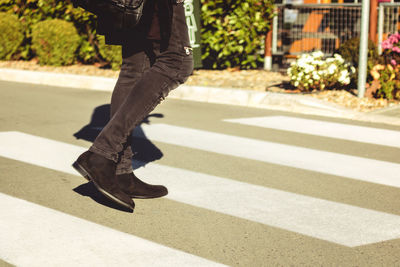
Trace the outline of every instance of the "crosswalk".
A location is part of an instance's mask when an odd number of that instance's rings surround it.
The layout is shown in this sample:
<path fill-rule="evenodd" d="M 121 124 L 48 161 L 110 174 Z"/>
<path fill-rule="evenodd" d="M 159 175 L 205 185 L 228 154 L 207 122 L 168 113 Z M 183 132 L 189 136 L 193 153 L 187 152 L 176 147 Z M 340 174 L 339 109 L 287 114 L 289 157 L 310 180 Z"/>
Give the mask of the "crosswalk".
<path fill-rule="evenodd" d="M 170 192 L 167 198 L 177 202 L 296 233 L 348 247 L 355 247 L 400 238 L 400 216 L 351 205 L 284 191 L 204 173 L 154 163 L 150 163 L 136 171 L 139 176 L 150 177 L 146 181 L 157 184 L 161 179 Z M 19 266 L 44 266 L 53 265 L 62 266 L 73 261 L 75 266 L 109 265 L 106 255 L 109 247 L 118 247 L 110 257 L 120 259 L 119 266 L 130 266 L 134 263 L 139 266 L 212 266 L 218 263 L 99 225 L 70 215 L 0 193 L 0 258 Z M 141 131 L 134 132 L 135 136 L 174 146 L 232 157 L 300 169 L 319 173 L 323 175 L 333 175 L 346 179 L 354 179 L 362 182 L 400 188 L 400 164 L 391 162 L 278 143 L 167 124 L 158 123 L 150 125 L 142 125 Z M 400 148 L 400 132 L 389 130 L 283 116 L 228 119 L 223 121 L 234 124 L 285 131 L 332 138 L 396 148 Z M 87 148 L 21 132 L 0 132 L 0 156 L 73 175 L 80 175 L 70 166 L 74 159 Z M 43 249 L 39 243 L 46 243 L 51 249 Z M 80 232 L 78 241 L 71 233 Z M 31 218 L 33 223 L 25 224 L 26 218 Z M 40 218 L 50 218 L 45 225 Z M 135 253 L 124 249 L 135 247 Z M 26 252 L 21 256 L 21 250 Z"/>

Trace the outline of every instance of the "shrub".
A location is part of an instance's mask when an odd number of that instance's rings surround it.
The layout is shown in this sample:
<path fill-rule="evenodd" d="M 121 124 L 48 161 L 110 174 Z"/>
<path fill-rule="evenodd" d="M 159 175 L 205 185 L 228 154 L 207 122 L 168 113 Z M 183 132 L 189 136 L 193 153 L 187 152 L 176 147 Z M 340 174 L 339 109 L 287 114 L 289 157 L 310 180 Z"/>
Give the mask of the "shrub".
<path fill-rule="evenodd" d="M 360 41 L 359 37 L 355 37 L 348 40 L 341 44 L 337 52 L 339 54 L 344 58 L 344 60 L 352 64 L 357 70 L 352 74 L 351 78 L 354 83 L 356 83 L 358 76 L 359 53 L 359 49 Z M 370 40 L 368 42 L 368 54 L 367 71 L 369 74 L 374 65 L 382 62 L 382 58 L 379 55 L 376 45 Z M 371 77 L 368 77 L 368 80 L 371 80 Z"/>
<path fill-rule="evenodd" d="M 32 29 L 32 47 L 36 52 L 40 64 L 55 65 L 66 65 L 74 63 L 76 58 L 76 51 L 80 42 L 80 38 L 73 24 L 59 19 L 55 19 L 53 20 L 48 20 L 40 22 L 34 25 Z"/>
<path fill-rule="evenodd" d="M 399 100 L 400 98 L 400 66 L 392 66 L 392 64 L 380 65 L 382 64 L 376 64 L 371 71 L 371 74 L 375 81 L 378 81 L 378 84 L 373 93 L 373 96 L 377 98 L 384 98 L 390 100 L 396 99 Z"/>
<path fill-rule="evenodd" d="M 105 40 L 104 36 L 99 35 L 97 36 L 98 42 L 98 44 L 99 52 L 101 56 L 105 61 L 109 62 L 112 68 L 112 69 L 116 70 L 120 68 L 122 63 L 122 47 L 118 45 L 109 45 L 105 44 Z"/>
<path fill-rule="evenodd" d="M 74 23 L 76 29 L 81 37 L 82 42 L 90 43 L 90 45 L 85 44 L 80 49 L 79 53 L 81 61 L 85 63 L 92 63 L 97 60 L 97 53 L 93 51 L 95 50 L 95 31 L 96 19 L 94 15 L 87 12 L 80 8 L 74 8 L 70 0 L 0 0 L 0 10 L 9 13 L 17 15 L 20 21 L 23 21 L 26 27 L 26 38 L 22 46 L 18 52 L 18 56 L 22 59 L 26 59 L 28 60 L 35 56 L 32 52 L 31 45 L 31 33 L 33 25 L 41 21 L 52 19 L 60 19 Z"/>
<path fill-rule="evenodd" d="M 389 36 L 389 38 L 382 42 L 383 56 L 385 60 L 385 64 L 377 64 L 370 70 L 370 74 L 373 79 L 370 83 L 367 93 L 371 96 L 378 98 L 384 98 L 390 100 L 396 99 L 400 100 L 400 33 L 396 33 Z"/>
<path fill-rule="evenodd" d="M 216 1 L 201 0 L 202 5 L 201 9 L 202 13 L 202 56 L 204 68 L 216 68 L 239 67 L 243 69 L 254 68 L 260 66 L 264 59 L 262 52 L 264 43 L 264 37 L 269 28 L 273 12 L 273 0 L 214 0 Z"/>
<path fill-rule="evenodd" d="M 18 17 L 14 15 L 1 12 L 0 15 L 0 59 L 9 60 L 11 57 L 17 50 L 21 44 L 24 38 L 24 28 L 22 24 L 18 19 Z"/>
<path fill-rule="evenodd" d="M 291 80 L 290 79 L 291 84 L 302 91 L 321 90 L 328 88 L 341 87 L 350 84 L 350 75 L 355 71 L 354 67 L 350 67 L 350 64 L 346 63 L 342 57 L 338 54 L 336 54 L 332 57 L 325 59 L 323 52 L 319 51 L 308 54 L 304 54 L 288 68 L 287 72 Z"/>

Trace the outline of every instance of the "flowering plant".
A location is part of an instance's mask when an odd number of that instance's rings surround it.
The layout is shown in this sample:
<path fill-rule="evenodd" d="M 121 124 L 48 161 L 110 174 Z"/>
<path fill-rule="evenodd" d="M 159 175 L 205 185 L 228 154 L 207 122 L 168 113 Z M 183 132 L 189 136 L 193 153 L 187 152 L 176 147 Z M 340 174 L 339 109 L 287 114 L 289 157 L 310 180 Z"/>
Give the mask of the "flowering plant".
<path fill-rule="evenodd" d="M 333 54 L 335 56 L 324 59 L 324 53 L 320 51 L 302 55 L 288 68 L 287 73 L 289 75 L 291 84 L 302 91 L 323 90 L 326 88 L 331 88 L 335 86 L 344 86 L 350 84 L 350 76 L 355 72 L 355 68 L 350 66 L 350 64 L 346 63 L 340 54 Z"/>
<path fill-rule="evenodd" d="M 385 57 L 387 63 L 396 66 L 400 63 L 400 33 L 396 33 L 391 35 L 390 34 L 389 38 L 382 42 L 381 46 L 382 44 L 383 53 Z"/>
<path fill-rule="evenodd" d="M 400 99 L 400 66 L 396 65 L 397 66 L 392 66 L 392 64 L 380 65 L 382 64 L 377 64 L 371 69 L 370 73 L 374 80 L 371 84 L 371 87 L 373 96 L 380 98 L 384 98 L 390 100 L 396 99 Z"/>

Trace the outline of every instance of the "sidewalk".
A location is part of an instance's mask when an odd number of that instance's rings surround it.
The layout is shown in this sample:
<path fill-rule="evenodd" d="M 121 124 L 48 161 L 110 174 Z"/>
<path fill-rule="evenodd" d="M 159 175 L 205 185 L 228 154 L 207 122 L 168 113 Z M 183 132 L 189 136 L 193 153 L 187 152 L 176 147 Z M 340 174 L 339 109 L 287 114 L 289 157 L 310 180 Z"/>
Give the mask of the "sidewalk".
<path fill-rule="evenodd" d="M 358 112 L 330 103 L 304 95 L 264 92 L 245 90 L 182 85 L 170 93 L 169 98 L 214 103 L 226 104 L 269 109 L 293 112 L 298 113 L 349 119 L 368 122 L 382 123 L 400 126 L 400 106 L 392 107 L 367 113 Z M 37 84 L 85 89 L 92 90 L 107 91 L 111 92 L 116 82 L 116 78 L 110 78 L 70 74 L 63 74 L 57 73 L 0 68 L 0 80 L 15 82 L 27 82 Z"/>

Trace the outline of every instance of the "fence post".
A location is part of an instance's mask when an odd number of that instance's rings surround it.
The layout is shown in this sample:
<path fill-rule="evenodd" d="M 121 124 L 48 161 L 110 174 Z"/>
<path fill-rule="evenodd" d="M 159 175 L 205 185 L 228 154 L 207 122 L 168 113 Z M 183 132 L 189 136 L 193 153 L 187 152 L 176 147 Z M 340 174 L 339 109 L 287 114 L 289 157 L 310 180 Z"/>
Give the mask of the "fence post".
<path fill-rule="evenodd" d="M 384 5 L 380 4 L 379 3 L 378 27 L 378 52 L 380 56 L 382 53 L 382 49 L 381 45 L 383 40 L 384 16 Z"/>
<path fill-rule="evenodd" d="M 377 32 L 377 19 L 378 15 L 377 12 L 378 4 L 378 0 L 370 0 L 370 13 L 369 32 L 369 38 L 376 44 L 377 44 L 377 40 L 376 36 Z"/>
<path fill-rule="evenodd" d="M 264 69 L 267 70 L 271 70 L 272 68 L 272 30 L 269 30 L 265 37 L 265 50 L 264 65 Z"/>
<path fill-rule="evenodd" d="M 278 20 L 279 12 L 278 8 L 275 7 L 274 11 L 274 15 L 272 23 L 272 45 L 271 52 L 272 54 L 276 54 L 277 52 L 278 32 Z"/>
<path fill-rule="evenodd" d="M 359 54 L 359 61 L 358 84 L 358 97 L 360 98 L 364 97 L 366 84 L 367 72 L 368 48 L 368 34 L 369 18 L 370 0 L 362 0 L 361 29 L 360 37 Z"/>

